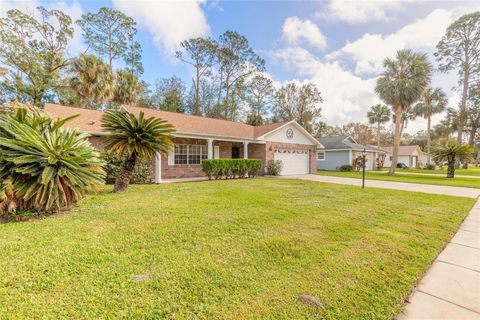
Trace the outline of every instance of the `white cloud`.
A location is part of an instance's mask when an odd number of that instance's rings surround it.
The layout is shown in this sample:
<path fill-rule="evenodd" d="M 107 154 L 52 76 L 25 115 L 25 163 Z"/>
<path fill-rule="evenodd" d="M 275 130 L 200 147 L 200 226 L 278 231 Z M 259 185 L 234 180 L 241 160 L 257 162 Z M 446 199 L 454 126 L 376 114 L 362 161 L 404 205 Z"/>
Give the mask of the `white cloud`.
<path fill-rule="evenodd" d="M 274 63 L 281 64 L 296 71 L 299 76 L 306 81 L 310 81 L 316 84 L 321 92 L 324 101 L 322 104 L 322 116 L 327 123 L 331 125 L 340 125 L 349 122 L 362 122 L 366 120 L 366 113 L 370 106 L 380 102 L 374 92 L 375 78 L 367 79 L 363 79 L 342 68 L 338 62 L 323 62 L 305 49 L 291 47 L 289 48 L 272 51 L 270 55 Z"/>
<path fill-rule="evenodd" d="M 371 21 L 385 21 L 393 19 L 391 13 L 402 9 L 405 1 L 395 0 L 383 0 L 379 1 L 365 0 L 358 0 L 354 1 L 348 0 L 332 0 L 327 7 L 325 12 L 317 12 L 316 15 L 330 20 L 338 20 L 353 23 L 361 23 Z"/>
<path fill-rule="evenodd" d="M 310 20 L 302 20 L 295 16 L 286 19 L 283 25 L 282 30 L 283 32 L 282 37 L 288 44 L 293 45 L 297 45 L 301 43 L 305 43 L 314 47 L 321 50 L 327 46 L 327 42 L 325 37 L 320 30 L 317 25 Z"/>
<path fill-rule="evenodd" d="M 436 45 L 444 34 L 447 27 L 453 20 L 451 12 L 441 9 L 437 9 L 432 12 L 423 19 L 419 19 L 412 23 L 389 35 L 384 36 L 380 34 L 366 34 L 354 42 L 348 43 L 338 51 L 331 54 L 327 57 L 331 59 L 346 58 L 354 61 L 355 65 L 355 72 L 358 74 L 373 74 L 381 72 L 383 60 L 387 57 L 393 57 L 396 51 L 404 48 L 416 49 L 432 53 Z"/>
<path fill-rule="evenodd" d="M 179 47 L 179 43 L 184 40 L 194 37 L 207 35 L 211 31 L 202 8 L 203 1 L 199 0 L 183 1 L 131 1 L 113 0 L 113 5 L 135 19 L 139 25 L 149 31 L 153 38 L 153 42 L 160 51 L 167 54 L 173 54 Z"/>

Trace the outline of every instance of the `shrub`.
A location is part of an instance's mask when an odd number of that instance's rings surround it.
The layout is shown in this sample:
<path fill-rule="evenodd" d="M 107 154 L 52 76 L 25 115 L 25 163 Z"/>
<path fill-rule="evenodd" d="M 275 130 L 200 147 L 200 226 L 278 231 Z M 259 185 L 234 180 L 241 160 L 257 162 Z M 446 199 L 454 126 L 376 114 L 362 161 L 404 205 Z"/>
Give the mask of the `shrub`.
<path fill-rule="evenodd" d="M 209 179 L 219 179 L 224 178 L 228 179 L 235 178 L 240 178 L 251 177 L 255 177 L 261 169 L 262 165 L 261 160 L 253 159 L 210 159 L 202 161 L 202 166 L 203 170 L 207 175 Z"/>
<path fill-rule="evenodd" d="M 271 160 L 270 160 L 267 165 L 267 166 L 266 170 L 268 175 L 276 176 L 280 174 L 283 168 L 283 162 L 280 160 L 275 160 L 277 161 Z"/>
<path fill-rule="evenodd" d="M 102 157 L 105 162 L 104 169 L 106 173 L 105 184 L 114 184 L 117 177 L 121 170 L 123 164 L 125 160 L 125 155 L 119 159 L 117 154 L 111 155 L 106 152 L 102 152 Z M 134 169 L 132 178 L 130 183 L 135 184 L 146 184 L 153 183 L 153 169 L 151 159 L 142 159 L 137 161 Z"/>
<path fill-rule="evenodd" d="M 69 207 L 80 199 L 89 191 L 95 190 L 103 183 L 104 173 L 99 155 L 87 139 L 88 135 L 81 133 L 76 129 L 64 128 L 62 124 L 74 117 L 56 121 L 53 120 L 36 109 L 30 110 L 21 107 L 14 115 L 8 114 L 0 115 L 0 179 L 2 183 L 0 187 L 0 209 L 13 214 L 18 209 L 27 211 L 34 210 L 41 213 L 57 211 Z"/>
<path fill-rule="evenodd" d="M 435 168 L 436 168 L 434 164 L 429 164 L 425 165 L 424 169 L 427 170 L 435 170 Z"/>
<path fill-rule="evenodd" d="M 338 167 L 338 171 L 343 172 L 349 172 L 353 171 L 353 166 L 351 165 L 343 165 Z"/>

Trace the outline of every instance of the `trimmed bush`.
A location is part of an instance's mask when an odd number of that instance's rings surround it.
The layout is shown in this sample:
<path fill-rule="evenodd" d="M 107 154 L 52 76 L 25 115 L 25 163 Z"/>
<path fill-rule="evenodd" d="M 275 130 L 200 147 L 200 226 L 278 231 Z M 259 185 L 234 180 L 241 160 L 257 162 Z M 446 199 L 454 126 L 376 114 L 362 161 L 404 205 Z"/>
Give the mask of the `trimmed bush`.
<path fill-rule="evenodd" d="M 349 172 L 353 171 L 353 166 L 351 165 L 343 165 L 339 167 L 338 166 L 338 171 L 343 172 Z"/>
<path fill-rule="evenodd" d="M 209 179 L 220 179 L 224 178 L 227 179 L 242 178 L 251 177 L 255 177 L 262 168 L 262 164 L 261 160 L 253 159 L 209 159 L 202 161 L 202 166 L 203 170 L 207 175 Z"/>
<path fill-rule="evenodd" d="M 433 164 L 428 164 L 426 165 L 425 165 L 424 169 L 427 170 L 435 170 L 435 165 Z"/>
<path fill-rule="evenodd" d="M 283 162 L 280 160 L 275 160 L 277 161 L 271 160 L 270 160 L 267 165 L 267 169 L 266 167 L 267 173 L 269 175 L 276 176 L 280 174 L 280 173 L 283 168 Z"/>

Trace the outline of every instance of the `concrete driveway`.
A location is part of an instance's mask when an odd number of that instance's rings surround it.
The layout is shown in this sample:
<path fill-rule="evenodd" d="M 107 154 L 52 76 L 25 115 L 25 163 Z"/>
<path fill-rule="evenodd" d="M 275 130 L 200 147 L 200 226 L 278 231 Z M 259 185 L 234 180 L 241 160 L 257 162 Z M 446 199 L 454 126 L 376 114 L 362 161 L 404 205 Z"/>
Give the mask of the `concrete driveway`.
<path fill-rule="evenodd" d="M 480 196 L 480 189 L 472 188 L 433 185 L 409 183 L 387 181 L 375 180 L 366 180 L 365 183 L 366 187 L 380 188 L 419 192 L 437 194 L 448 195 L 462 197 L 476 198 Z M 313 174 L 306 174 L 304 175 L 294 175 L 278 176 L 278 178 L 291 179 L 297 179 L 322 182 L 357 186 L 361 186 L 362 180 L 360 179 L 317 175 Z"/>

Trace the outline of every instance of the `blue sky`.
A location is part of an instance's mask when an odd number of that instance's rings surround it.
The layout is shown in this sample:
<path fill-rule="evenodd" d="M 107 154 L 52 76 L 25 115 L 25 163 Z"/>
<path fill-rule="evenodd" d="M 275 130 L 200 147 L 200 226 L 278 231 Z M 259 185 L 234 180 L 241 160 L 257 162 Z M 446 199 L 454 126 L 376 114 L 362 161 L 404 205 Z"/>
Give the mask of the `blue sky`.
<path fill-rule="evenodd" d="M 435 47 L 449 24 L 463 14 L 480 9 L 480 1 L 433 1 L 421 0 L 347 1 L 341 0 L 307 1 L 134 1 L 114 0 L 110 1 L 28 0 L 0 0 L 0 16 L 12 8 L 32 8 L 40 4 L 50 8 L 61 8 L 77 20 L 83 12 L 96 11 L 103 5 L 119 9 L 136 20 L 139 28 L 138 39 L 143 48 L 144 80 L 152 84 L 156 79 L 176 75 L 189 82 L 192 74 L 192 69 L 172 57 L 181 40 L 197 36 L 217 36 L 227 30 L 234 30 L 247 37 L 251 45 L 267 62 L 267 74 L 279 85 L 287 81 L 313 81 L 323 94 L 323 120 L 332 125 L 354 121 L 366 122 L 366 112 L 371 105 L 380 102 L 373 92 L 375 81 L 381 71 L 381 62 L 385 57 L 393 55 L 397 49 L 409 48 L 429 54 L 432 64 L 436 66 L 433 56 Z M 457 83 L 456 74 L 435 74 L 431 85 L 443 88 L 449 96 L 451 106 L 457 106 L 460 94 L 452 89 Z M 73 54 L 85 49 L 78 29 L 70 49 Z M 407 126 L 407 131 L 414 132 L 425 128 L 424 120 L 420 119 Z M 434 118 L 434 123 L 440 120 L 440 115 Z M 122 66 L 120 61 L 116 67 Z"/>

